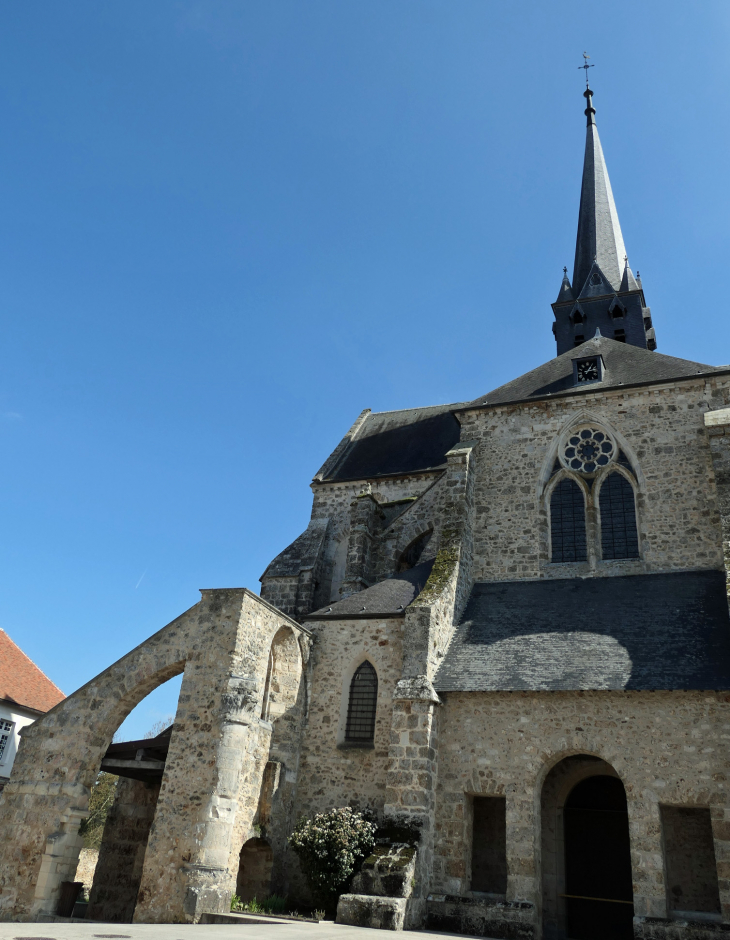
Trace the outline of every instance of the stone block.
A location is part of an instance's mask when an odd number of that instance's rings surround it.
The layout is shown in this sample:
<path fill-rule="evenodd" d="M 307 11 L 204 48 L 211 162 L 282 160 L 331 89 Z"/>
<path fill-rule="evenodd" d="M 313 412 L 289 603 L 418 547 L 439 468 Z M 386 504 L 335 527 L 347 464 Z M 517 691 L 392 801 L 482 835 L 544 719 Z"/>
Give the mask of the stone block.
<path fill-rule="evenodd" d="M 408 899 L 404 898 L 381 897 L 353 894 L 345 894 L 339 897 L 336 918 L 336 924 L 400 931 L 405 928 L 406 914 Z"/>

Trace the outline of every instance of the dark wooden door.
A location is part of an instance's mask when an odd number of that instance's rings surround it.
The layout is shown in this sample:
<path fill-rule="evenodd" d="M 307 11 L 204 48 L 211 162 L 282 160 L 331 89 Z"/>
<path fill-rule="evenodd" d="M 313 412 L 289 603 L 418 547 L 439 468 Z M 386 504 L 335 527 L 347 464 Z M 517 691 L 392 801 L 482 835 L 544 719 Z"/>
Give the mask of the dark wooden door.
<path fill-rule="evenodd" d="M 566 933 L 569 940 L 633 940 L 633 897 L 628 820 L 624 787 L 618 778 L 602 775 L 589 778 L 576 786 L 570 795 L 564 808 Z"/>

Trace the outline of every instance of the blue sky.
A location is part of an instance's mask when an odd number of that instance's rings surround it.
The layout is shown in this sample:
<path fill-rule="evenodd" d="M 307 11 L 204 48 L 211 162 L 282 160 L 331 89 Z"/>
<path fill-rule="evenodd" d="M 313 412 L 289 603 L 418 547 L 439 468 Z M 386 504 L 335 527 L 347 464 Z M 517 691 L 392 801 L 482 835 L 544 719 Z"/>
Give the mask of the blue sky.
<path fill-rule="evenodd" d="M 306 527 L 310 506 L 309 481 L 359 412 L 471 399 L 554 356 L 551 311 L 565 263 L 572 270 L 584 135 L 581 52 L 590 51 L 598 122 L 631 265 L 640 269 L 661 352 L 716 364 L 730 362 L 724 283 L 730 253 L 727 101 L 730 6 L 724 2 L 530 2 L 486 0 L 124 0 L 31 1 L 4 5 L 0 14 L 0 101 L 5 144 L 0 152 L 2 342 L 0 346 L 0 624 L 67 694 L 197 601 L 199 587 L 248 586 L 256 590 L 265 565 Z M 174 709 L 175 692 L 166 686 L 136 710 L 124 730 L 135 735 Z"/>

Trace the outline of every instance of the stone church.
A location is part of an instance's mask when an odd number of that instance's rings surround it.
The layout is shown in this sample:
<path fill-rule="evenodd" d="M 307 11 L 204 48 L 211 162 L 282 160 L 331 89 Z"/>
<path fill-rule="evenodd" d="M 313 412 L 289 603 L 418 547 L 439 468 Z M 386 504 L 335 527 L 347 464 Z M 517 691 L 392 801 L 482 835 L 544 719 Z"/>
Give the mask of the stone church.
<path fill-rule="evenodd" d="M 90 789 L 101 767 L 121 776 L 107 822 L 87 915 L 91 920 L 157 922 L 208 922 L 228 909 L 234 891 L 245 898 L 276 892 L 306 906 L 306 888 L 286 838 L 301 815 L 346 806 L 374 811 L 381 826 L 379 843 L 339 905 L 339 921 L 387 928 L 418 927 L 497 938 L 600 940 L 730 937 L 730 630 L 727 581 L 730 562 L 730 366 L 711 366 L 660 353 L 640 277 L 631 272 L 588 90 L 587 132 L 574 267 L 553 305 L 556 357 L 473 401 L 380 413 L 363 411 L 312 481 L 313 503 L 310 525 L 263 573 L 260 597 L 245 588 L 204 590 L 199 602 L 26 729 L 10 782 L 0 798 L 0 918 L 29 921 L 57 911 L 62 883 L 73 881 Z M 183 673 L 174 725 L 156 739 L 112 744 L 113 733 L 133 707 L 157 685 Z"/>

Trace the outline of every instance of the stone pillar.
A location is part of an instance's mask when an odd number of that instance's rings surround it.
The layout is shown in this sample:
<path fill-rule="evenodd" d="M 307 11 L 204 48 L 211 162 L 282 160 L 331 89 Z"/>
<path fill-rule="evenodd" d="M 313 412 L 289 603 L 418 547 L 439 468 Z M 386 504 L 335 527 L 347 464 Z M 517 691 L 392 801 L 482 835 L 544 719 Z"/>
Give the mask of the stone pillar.
<path fill-rule="evenodd" d="M 251 772 L 261 722 L 256 713 L 262 677 L 236 675 L 231 661 L 227 668 L 226 687 L 219 695 L 198 676 L 188 684 L 186 669 L 156 815 L 150 838 L 134 922 L 197 922 L 202 912 L 228 912 L 237 872 L 231 870 L 229 862 L 244 768 Z M 187 738 L 188 728 L 204 730 L 207 743 L 201 747 Z M 247 781 L 249 789 L 258 796 L 261 773 L 256 781 Z M 200 755 L 197 760 L 190 760 L 190 750 Z M 191 819 L 190 809 L 194 806 L 198 810 Z M 255 804 L 249 808 L 252 816 L 256 808 Z"/>
<path fill-rule="evenodd" d="M 378 526 L 381 511 L 375 498 L 369 493 L 363 493 L 354 499 L 351 505 L 350 530 L 345 576 L 340 589 L 341 599 L 367 588 L 371 584 L 370 571 L 372 542 Z"/>
<path fill-rule="evenodd" d="M 70 807 L 61 818 L 61 823 L 57 831 L 48 838 L 42 857 L 30 914 L 35 915 L 41 912 L 54 913 L 60 894 L 60 884 L 74 879 L 83 840 L 79 833 L 79 827 L 88 814 L 87 808 Z"/>
<path fill-rule="evenodd" d="M 384 808 L 384 827 L 407 828 L 419 833 L 414 895 L 424 898 L 428 892 L 433 860 L 435 794 L 437 770 L 436 760 L 437 714 L 436 709 L 440 701 L 429 680 L 424 675 L 411 679 L 401 679 L 397 684 L 393 699 L 393 715 L 389 756 L 389 769 L 386 780 L 386 802 Z"/>
<path fill-rule="evenodd" d="M 119 778 L 115 799 L 106 821 L 87 912 L 87 919 L 131 924 L 142 876 L 145 854 L 160 788 L 159 782 L 148 783 L 130 778 Z"/>
<path fill-rule="evenodd" d="M 708 434 L 717 494 L 722 534 L 722 546 L 728 591 L 730 596 L 730 407 L 707 412 L 703 416 Z"/>

